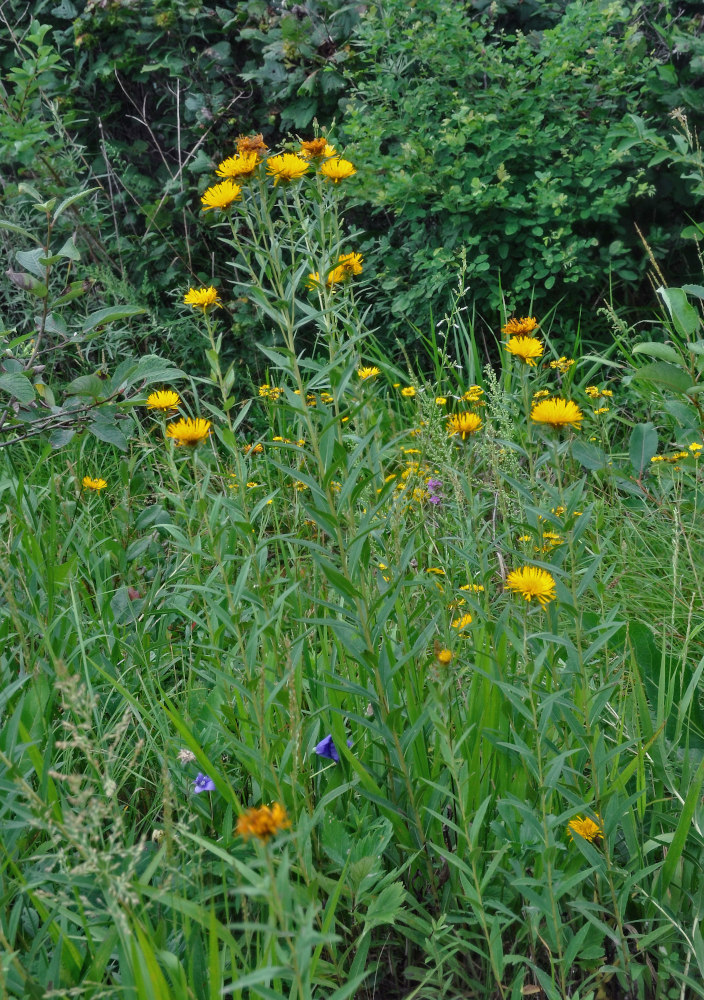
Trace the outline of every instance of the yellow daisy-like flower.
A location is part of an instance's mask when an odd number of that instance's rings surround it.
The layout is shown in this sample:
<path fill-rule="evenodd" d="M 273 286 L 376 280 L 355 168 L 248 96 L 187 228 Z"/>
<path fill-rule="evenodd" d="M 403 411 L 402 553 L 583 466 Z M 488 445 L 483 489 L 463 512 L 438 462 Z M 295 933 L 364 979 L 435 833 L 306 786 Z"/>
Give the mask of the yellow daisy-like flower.
<path fill-rule="evenodd" d="M 336 156 L 336 151 L 334 147 L 330 145 L 324 137 L 320 137 L 312 140 L 305 140 L 301 141 L 300 155 L 308 159 L 318 159 Z"/>
<path fill-rule="evenodd" d="M 227 158 L 221 162 L 216 170 L 216 174 L 223 178 L 247 178 L 253 175 L 259 162 L 259 157 L 256 151 L 239 153 L 232 157 Z"/>
<path fill-rule="evenodd" d="M 693 457 L 698 457 L 702 450 L 703 446 L 696 442 L 689 445 L 688 450 L 695 456 Z"/>
<path fill-rule="evenodd" d="M 190 305 L 194 308 L 200 308 L 205 312 L 211 308 L 221 306 L 218 292 L 213 286 L 197 288 L 190 288 L 184 296 L 184 304 Z"/>
<path fill-rule="evenodd" d="M 444 666 L 448 666 L 451 662 L 453 657 L 452 651 L 446 648 L 441 648 L 436 650 L 435 655 L 437 662 Z"/>
<path fill-rule="evenodd" d="M 599 407 L 592 412 L 596 415 L 602 415 L 607 413 L 611 410 L 610 409 L 609 407 Z"/>
<path fill-rule="evenodd" d="M 446 405 L 447 401 L 447 398 L 443 396 L 438 396 L 436 397 L 435 398 L 435 404 L 439 406 L 441 406 Z"/>
<path fill-rule="evenodd" d="M 88 476 L 85 476 L 82 481 L 82 486 L 86 489 L 98 492 L 106 488 L 108 484 L 103 478 L 92 478 Z"/>
<path fill-rule="evenodd" d="M 407 398 L 413 398 L 416 394 L 416 390 L 414 386 L 409 386 L 401 389 L 401 395 Z"/>
<path fill-rule="evenodd" d="M 541 357 L 544 351 L 542 343 L 536 338 L 525 336 L 520 337 L 512 337 L 504 347 L 510 353 L 521 360 L 526 364 L 535 367 L 537 358 Z"/>
<path fill-rule="evenodd" d="M 326 179 L 331 181 L 336 184 L 348 178 L 356 173 L 356 169 L 350 161 L 340 158 L 334 158 L 325 161 L 320 168 L 320 172 Z"/>
<path fill-rule="evenodd" d="M 568 833 L 574 842 L 575 833 L 591 843 L 603 838 L 603 829 L 601 824 L 600 817 L 596 817 L 600 822 L 596 822 L 588 817 L 577 816 L 568 823 Z"/>
<path fill-rule="evenodd" d="M 374 378 L 380 374 L 380 368 L 373 366 L 368 367 L 360 367 L 357 371 L 357 375 L 361 380 L 365 380 L 370 378 Z"/>
<path fill-rule="evenodd" d="M 271 807 L 264 805 L 258 808 L 251 808 L 242 813 L 238 819 L 236 829 L 238 834 L 246 840 L 255 837 L 260 840 L 266 842 L 279 831 L 290 827 L 291 823 L 283 806 L 275 802 Z"/>
<path fill-rule="evenodd" d="M 466 411 L 451 415 L 448 421 L 448 435 L 452 436 L 458 434 L 464 442 L 467 437 L 476 432 L 482 427 L 482 421 L 479 415 L 470 411 Z"/>
<path fill-rule="evenodd" d="M 229 207 L 233 203 L 241 199 L 241 187 L 233 181 L 229 179 L 206 189 L 201 199 L 204 212 L 215 209 L 223 210 Z"/>
<path fill-rule="evenodd" d="M 524 566 L 509 573 L 506 582 L 506 588 L 530 601 L 534 598 L 543 606 L 556 598 L 556 585 L 554 577 L 547 571 L 538 567 Z"/>
<path fill-rule="evenodd" d="M 534 401 L 538 401 L 538 400 L 546 398 L 550 396 L 550 390 L 543 389 L 535 392 L 532 397 Z"/>
<path fill-rule="evenodd" d="M 250 455 L 261 454 L 264 450 L 263 446 L 260 442 L 253 445 L 249 444 L 244 445 L 243 450 L 245 455 Z"/>
<path fill-rule="evenodd" d="M 263 139 L 262 133 L 252 136 L 238 136 L 236 142 L 237 152 L 241 155 L 254 152 L 262 156 L 269 150 Z"/>
<path fill-rule="evenodd" d="M 328 274 L 327 283 L 329 286 L 346 281 L 353 277 L 362 273 L 363 269 L 362 264 L 363 258 L 361 254 L 355 252 L 341 255 L 338 259 L 338 265 Z"/>
<path fill-rule="evenodd" d="M 466 628 L 471 623 L 473 619 L 471 614 L 465 612 L 465 614 L 451 622 L 451 627 L 460 631 Z"/>
<path fill-rule="evenodd" d="M 160 390 L 150 394 L 147 399 L 147 408 L 159 410 L 170 410 L 176 408 L 181 401 L 179 394 L 172 390 Z"/>
<path fill-rule="evenodd" d="M 546 424 L 558 430 L 569 425 L 579 430 L 583 415 L 577 404 L 559 397 L 553 397 L 537 402 L 533 407 L 530 415 L 532 422 Z"/>
<path fill-rule="evenodd" d="M 484 389 L 477 385 L 473 385 L 461 396 L 462 400 L 467 402 L 474 403 L 480 402 L 481 397 L 484 393 Z"/>
<path fill-rule="evenodd" d="M 540 326 L 534 317 L 524 317 L 520 319 L 511 318 L 502 329 L 502 333 L 509 337 L 525 337 L 530 335 Z"/>
<path fill-rule="evenodd" d="M 173 440 L 177 446 L 188 446 L 193 447 L 209 436 L 211 422 L 204 418 L 182 418 L 167 425 L 166 437 Z"/>
<path fill-rule="evenodd" d="M 309 169 L 310 165 L 306 160 L 295 154 L 285 153 L 270 157 L 267 161 L 267 173 L 274 177 L 274 185 L 276 186 L 279 181 L 288 182 L 300 179 Z"/>
<path fill-rule="evenodd" d="M 565 355 L 556 360 L 552 360 L 549 364 L 549 367 L 555 370 L 558 370 L 560 374 L 566 374 L 575 363 L 574 359 L 568 359 Z"/>

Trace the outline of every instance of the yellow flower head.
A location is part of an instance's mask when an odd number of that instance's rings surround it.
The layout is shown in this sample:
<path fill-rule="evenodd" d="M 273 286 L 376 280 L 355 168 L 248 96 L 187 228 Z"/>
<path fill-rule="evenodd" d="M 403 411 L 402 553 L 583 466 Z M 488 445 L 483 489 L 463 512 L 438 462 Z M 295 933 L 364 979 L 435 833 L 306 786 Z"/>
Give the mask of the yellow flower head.
<path fill-rule="evenodd" d="M 194 308 L 200 308 L 205 312 L 211 308 L 221 306 L 218 292 L 212 285 L 211 287 L 191 288 L 184 296 L 184 304 L 190 305 Z"/>
<path fill-rule="evenodd" d="M 461 397 L 463 401 L 474 403 L 479 402 L 484 392 L 483 388 L 477 385 L 472 385 Z"/>
<path fill-rule="evenodd" d="M 688 450 L 696 457 L 698 457 L 702 450 L 703 446 L 699 443 L 694 442 L 688 446 Z"/>
<path fill-rule="evenodd" d="M 263 156 L 269 150 L 263 140 L 263 136 L 261 133 L 253 136 L 238 136 L 236 141 L 237 151 L 241 155 L 254 152 L 260 156 Z"/>
<path fill-rule="evenodd" d="M 448 421 L 448 434 L 451 436 L 458 434 L 463 441 L 470 435 L 478 431 L 482 426 L 482 421 L 479 415 L 470 411 L 466 411 L 451 415 Z"/>
<path fill-rule="evenodd" d="M 187 446 L 194 447 L 209 435 L 211 422 L 204 418 L 182 418 L 169 424 L 166 430 L 166 436 L 174 441 L 177 446 Z"/>
<path fill-rule="evenodd" d="M 241 187 L 229 178 L 220 183 L 206 189 L 201 199 L 204 212 L 214 209 L 223 210 L 227 208 L 234 202 L 240 200 L 241 196 Z"/>
<path fill-rule="evenodd" d="M 536 401 L 546 398 L 550 396 L 550 391 L 545 389 L 536 391 L 533 395 L 533 400 Z"/>
<path fill-rule="evenodd" d="M 247 840 L 254 836 L 265 843 L 279 831 L 290 827 L 290 821 L 283 806 L 275 802 L 271 807 L 264 805 L 258 808 L 251 808 L 242 813 L 238 819 L 236 829 L 238 834 Z"/>
<path fill-rule="evenodd" d="M 466 612 L 465 614 L 451 622 L 451 627 L 460 631 L 465 629 L 472 621 L 472 615 Z"/>
<path fill-rule="evenodd" d="M 160 390 L 152 393 L 148 396 L 146 404 L 149 409 L 164 410 L 168 410 L 175 409 L 180 403 L 180 396 L 174 390 Z"/>
<path fill-rule="evenodd" d="M 579 429 L 583 416 L 578 406 L 571 400 L 567 401 L 559 396 L 538 401 L 533 407 L 531 413 L 531 420 L 536 423 L 547 424 L 557 429 L 567 426 L 571 426 Z"/>
<path fill-rule="evenodd" d="M 253 175 L 259 162 L 259 157 L 256 151 L 239 153 L 232 157 L 227 158 L 219 164 L 216 173 L 219 177 L 226 178 L 247 178 Z"/>
<path fill-rule="evenodd" d="M 261 454 L 264 450 L 263 446 L 260 442 L 253 445 L 249 444 L 244 444 L 243 450 L 245 455 L 250 455 Z"/>
<path fill-rule="evenodd" d="M 372 367 L 361 367 L 357 370 L 357 374 L 360 379 L 364 380 L 368 379 L 373 378 L 380 374 L 380 369 L 374 366 Z"/>
<path fill-rule="evenodd" d="M 520 319 L 512 318 L 507 323 L 502 329 L 502 333 L 509 337 L 525 337 L 531 335 L 539 326 L 535 318 L 529 317 L 524 317 Z"/>
<path fill-rule="evenodd" d="M 342 254 L 338 259 L 338 265 L 328 274 L 327 283 L 329 286 L 346 281 L 353 277 L 362 273 L 363 269 L 362 264 L 363 258 L 361 254 L 357 253 Z"/>
<path fill-rule="evenodd" d="M 595 842 L 603 837 L 603 830 L 599 816 L 597 822 L 588 817 L 577 816 L 568 823 L 568 833 L 574 842 L 575 833 L 591 843 Z"/>
<path fill-rule="evenodd" d="M 325 161 L 320 168 L 320 173 L 327 179 L 336 184 L 348 178 L 357 172 L 350 161 L 340 158 L 334 158 Z"/>
<path fill-rule="evenodd" d="M 306 160 L 295 154 L 285 153 L 270 157 L 267 161 L 267 172 L 274 177 L 274 185 L 276 186 L 279 181 L 288 182 L 300 179 L 309 170 L 309 164 Z"/>
<path fill-rule="evenodd" d="M 334 147 L 328 144 L 327 140 L 323 136 L 312 140 L 305 140 L 301 141 L 300 155 L 308 159 L 318 159 L 336 156 L 336 151 Z"/>
<path fill-rule="evenodd" d="M 519 337 L 512 337 L 505 346 L 507 351 L 527 364 L 534 367 L 536 364 L 536 359 L 542 356 L 544 348 L 541 342 L 536 338 L 525 336 Z"/>
<path fill-rule="evenodd" d="M 439 406 L 441 406 L 446 405 L 447 401 L 447 398 L 443 396 L 438 396 L 436 397 L 435 398 L 435 404 Z"/>
<path fill-rule="evenodd" d="M 408 398 L 413 398 L 416 394 L 416 390 L 413 386 L 409 386 L 401 389 L 401 395 Z"/>
<path fill-rule="evenodd" d="M 556 585 L 555 580 L 549 572 L 539 567 L 524 566 L 509 573 L 506 582 L 506 589 L 522 596 L 529 602 L 535 597 L 543 607 L 556 598 Z"/>
<path fill-rule="evenodd" d="M 558 370 L 560 374 L 566 374 L 575 363 L 574 359 L 570 359 L 564 356 L 563 356 L 556 360 L 552 360 L 549 364 L 549 367 L 555 370 Z"/>
<path fill-rule="evenodd" d="M 106 488 L 108 484 L 103 478 L 92 478 L 88 476 L 85 476 L 82 481 L 82 486 L 86 489 L 98 492 Z"/>
<path fill-rule="evenodd" d="M 435 657 L 438 663 L 444 666 L 448 666 L 451 662 L 453 657 L 452 651 L 446 648 L 440 648 L 435 650 Z"/>

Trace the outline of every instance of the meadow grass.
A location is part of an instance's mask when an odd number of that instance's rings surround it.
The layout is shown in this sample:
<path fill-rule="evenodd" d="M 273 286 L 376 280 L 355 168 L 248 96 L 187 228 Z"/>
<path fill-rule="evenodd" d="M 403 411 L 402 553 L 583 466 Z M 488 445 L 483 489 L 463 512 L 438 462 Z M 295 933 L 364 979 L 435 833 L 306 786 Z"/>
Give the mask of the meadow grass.
<path fill-rule="evenodd" d="M 344 180 L 330 184 L 321 173 L 322 156 L 300 178 L 266 174 L 264 159 L 236 198 L 214 209 L 224 249 L 217 288 L 190 289 L 186 300 L 201 326 L 210 379 L 174 379 L 171 408 L 137 406 L 127 453 L 79 435 L 62 451 L 36 440 L 2 450 L 0 821 L 2 825 L 0 990 L 9 997 L 226 998 L 575 998 L 704 997 L 704 941 L 700 930 L 704 727 L 699 443 L 702 435 L 677 426 L 661 388 L 622 380 L 633 359 L 564 358 L 557 330 L 506 316 L 488 365 L 459 289 L 454 310 L 425 335 L 429 375 L 384 356 L 364 323 L 364 299 L 375 292 L 343 224 Z M 217 302 L 227 284 L 258 307 L 277 334 L 277 347 L 265 347 L 269 381 L 236 396 Z M 667 440 L 658 463 L 637 448 L 653 419 Z"/>

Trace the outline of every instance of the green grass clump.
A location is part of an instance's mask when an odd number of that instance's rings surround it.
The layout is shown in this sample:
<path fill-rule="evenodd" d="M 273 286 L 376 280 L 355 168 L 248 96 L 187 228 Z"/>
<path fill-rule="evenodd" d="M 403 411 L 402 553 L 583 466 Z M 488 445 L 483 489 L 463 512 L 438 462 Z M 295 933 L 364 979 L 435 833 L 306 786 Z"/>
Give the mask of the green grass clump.
<path fill-rule="evenodd" d="M 201 325 L 210 378 L 181 378 L 135 400 L 127 449 L 78 434 L 60 452 L 34 438 L 2 451 L 0 820 L 2 827 L 0 987 L 10 997 L 216 998 L 479 997 L 702 997 L 704 949 L 700 928 L 704 719 L 701 703 L 700 427 L 677 419 L 661 379 L 635 378 L 630 358 L 563 357 L 563 345 L 531 317 L 508 319 L 496 346 L 500 365 L 486 368 L 460 303 L 429 335 L 433 381 L 381 352 L 358 304 L 375 289 L 342 218 L 345 186 L 325 180 L 326 153 L 295 179 L 264 157 L 214 217 L 222 251 L 214 284 L 185 295 Z M 264 350 L 269 376 L 244 399 L 233 394 L 234 374 L 221 360 L 228 331 L 217 310 L 228 289 L 256 304 L 276 335 Z"/>

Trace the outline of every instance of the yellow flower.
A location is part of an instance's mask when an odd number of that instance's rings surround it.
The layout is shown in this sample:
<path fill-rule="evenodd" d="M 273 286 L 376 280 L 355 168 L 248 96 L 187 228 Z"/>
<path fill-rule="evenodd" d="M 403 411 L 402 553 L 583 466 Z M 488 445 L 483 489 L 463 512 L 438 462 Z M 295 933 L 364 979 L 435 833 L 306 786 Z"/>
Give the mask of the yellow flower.
<path fill-rule="evenodd" d="M 466 411 L 451 415 L 448 421 L 448 433 L 451 437 L 456 434 L 460 435 L 463 441 L 470 435 L 479 430 L 482 426 L 482 421 L 478 414 L 470 411 Z"/>
<path fill-rule="evenodd" d="M 253 445 L 249 444 L 244 445 L 243 448 L 244 454 L 248 455 L 261 454 L 264 450 L 263 446 L 260 442 Z"/>
<path fill-rule="evenodd" d="M 283 806 L 275 802 L 271 807 L 265 805 L 258 808 L 252 808 L 247 810 L 239 816 L 236 827 L 237 833 L 247 840 L 254 836 L 265 843 L 279 831 L 290 827 L 290 821 Z"/>
<path fill-rule="evenodd" d="M 283 391 L 281 388 L 268 385 L 270 384 L 264 384 L 259 387 L 258 392 L 258 396 L 274 401 L 278 400 Z"/>
<path fill-rule="evenodd" d="M 578 429 L 583 418 L 583 414 L 575 403 L 559 397 L 554 397 L 542 400 L 534 405 L 530 415 L 533 422 L 547 424 L 556 429 L 569 425 Z"/>
<path fill-rule="evenodd" d="M 555 580 L 549 572 L 539 567 L 524 566 L 509 573 L 506 582 L 506 588 L 530 601 L 534 598 L 543 606 L 556 598 Z"/>
<path fill-rule="evenodd" d="M 274 177 L 274 185 L 277 185 L 279 181 L 286 182 L 300 179 L 309 169 L 309 164 L 306 160 L 295 154 L 285 153 L 271 157 L 267 161 L 267 172 Z"/>
<path fill-rule="evenodd" d="M 223 210 L 227 208 L 234 202 L 240 200 L 241 196 L 241 187 L 229 179 L 206 189 L 201 199 L 204 212 L 213 209 L 218 209 Z"/>
<path fill-rule="evenodd" d="M 596 415 L 600 415 L 605 414 L 609 412 L 609 407 L 601 407 L 596 409 L 592 412 Z"/>
<path fill-rule="evenodd" d="M 528 317 L 524 317 L 520 319 L 511 318 L 502 329 L 502 333 L 509 337 L 526 337 L 532 334 L 539 326 L 535 318 Z"/>
<path fill-rule="evenodd" d="M 435 397 L 435 404 L 439 406 L 446 405 L 447 401 L 447 398 L 443 396 L 439 396 Z"/>
<path fill-rule="evenodd" d="M 184 304 L 190 305 L 194 308 L 198 308 L 202 309 L 204 313 L 214 307 L 220 307 L 221 303 L 218 292 L 212 285 L 211 287 L 191 288 L 184 296 Z"/>
<path fill-rule="evenodd" d="M 232 157 L 227 158 L 221 162 L 216 170 L 217 175 L 224 178 L 251 177 L 254 173 L 259 162 L 259 157 L 256 151 L 239 153 Z"/>
<path fill-rule="evenodd" d="M 211 422 L 204 418 L 182 418 L 177 421 L 171 423 L 167 426 L 166 433 L 167 438 L 173 439 L 177 446 L 188 446 L 193 447 L 206 438 L 209 434 Z"/>
<path fill-rule="evenodd" d="M 431 573 L 436 575 L 440 575 L 445 576 L 446 574 L 444 569 L 437 567 L 427 567 L 425 572 Z"/>
<path fill-rule="evenodd" d="M 238 136 L 236 141 L 237 151 L 240 155 L 254 152 L 262 156 L 269 150 L 263 140 L 263 136 L 261 133 L 253 136 Z"/>
<path fill-rule="evenodd" d="M 300 155 L 308 159 L 319 159 L 336 155 L 336 151 L 334 147 L 328 144 L 327 140 L 323 137 L 319 137 L 312 140 L 305 140 L 301 141 Z"/>
<path fill-rule="evenodd" d="M 452 651 L 446 648 L 441 648 L 436 650 L 435 655 L 437 662 L 444 666 L 450 665 L 453 655 Z"/>
<path fill-rule="evenodd" d="M 558 359 L 550 362 L 549 367 L 557 370 L 562 374 L 566 374 L 575 363 L 574 359 L 569 359 L 563 356 Z"/>
<path fill-rule="evenodd" d="M 362 273 L 363 270 L 362 263 L 363 258 L 361 254 L 355 253 L 341 255 L 338 259 L 338 264 L 329 274 L 327 280 L 328 287 L 348 280 L 352 277 Z"/>
<path fill-rule="evenodd" d="M 416 391 L 413 386 L 409 386 L 401 389 L 401 395 L 407 398 L 411 398 L 416 395 Z"/>
<path fill-rule="evenodd" d="M 180 396 L 174 390 L 162 390 L 153 392 L 148 396 L 146 405 L 149 409 L 168 410 L 176 408 L 180 402 Z"/>
<path fill-rule="evenodd" d="M 543 389 L 544 390 L 539 390 L 534 393 L 532 398 L 535 401 L 546 398 L 550 396 L 550 391 Z"/>
<path fill-rule="evenodd" d="M 542 356 L 544 348 L 541 342 L 536 338 L 525 336 L 519 337 L 512 337 L 505 346 L 507 351 L 527 364 L 534 367 L 536 364 L 536 359 Z"/>
<path fill-rule="evenodd" d="M 380 369 L 377 367 L 360 367 L 357 371 L 358 377 L 363 380 L 375 377 L 380 374 Z"/>
<path fill-rule="evenodd" d="M 88 476 L 85 476 L 82 481 L 82 485 L 86 489 L 99 492 L 108 486 L 107 481 L 101 478 L 92 478 Z"/>
<path fill-rule="evenodd" d="M 702 445 L 696 442 L 688 445 L 688 450 L 693 454 L 695 458 L 698 457 L 702 450 Z"/>
<path fill-rule="evenodd" d="M 472 614 L 466 613 L 459 618 L 451 621 L 451 627 L 458 630 L 462 630 L 466 628 L 472 621 Z"/>
<path fill-rule="evenodd" d="M 577 816 L 568 823 L 568 833 L 574 842 L 575 834 L 592 843 L 603 837 L 603 832 L 600 817 L 597 817 L 598 823 L 588 817 Z"/>
<path fill-rule="evenodd" d="M 484 390 L 479 385 L 473 385 L 461 396 L 462 400 L 472 403 L 476 403 L 480 401 L 480 397 L 484 394 Z"/>
<path fill-rule="evenodd" d="M 356 170 L 351 162 L 347 160 L 339 158 L 333 158 L 325 161 L 320 168 L 320 173 L 327 179 L 336 184 L 356 173 Z"/>

